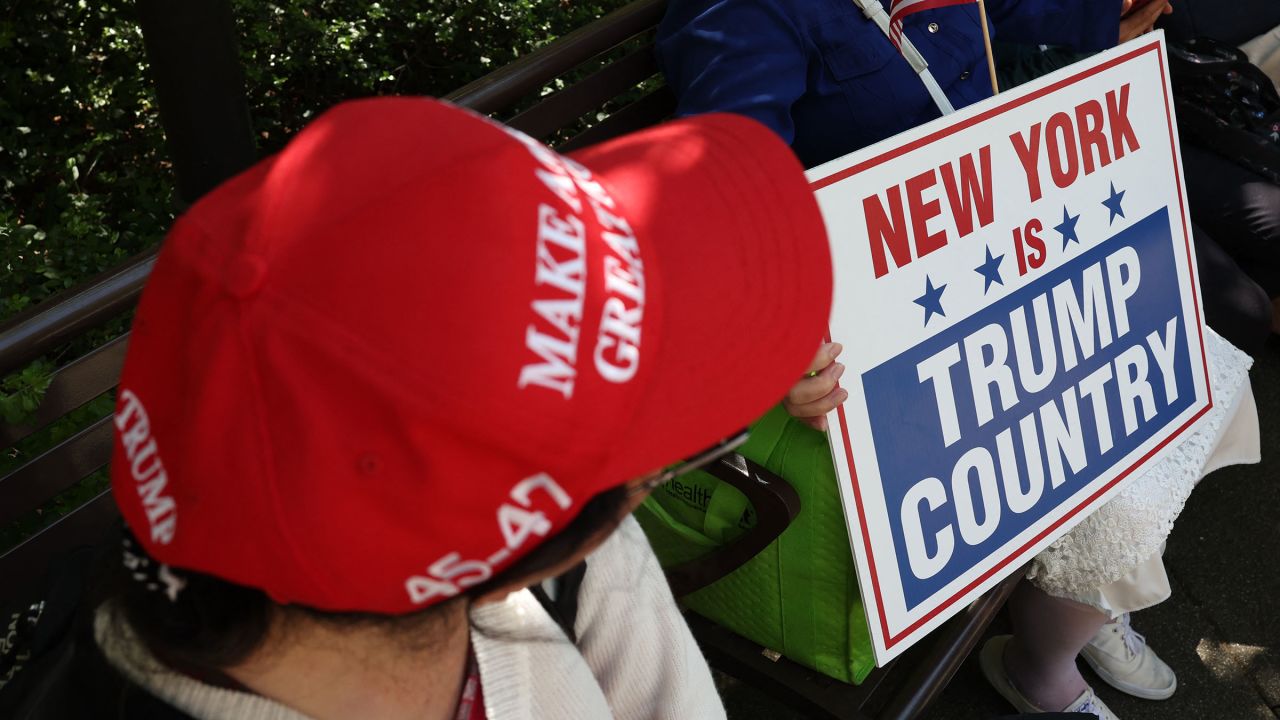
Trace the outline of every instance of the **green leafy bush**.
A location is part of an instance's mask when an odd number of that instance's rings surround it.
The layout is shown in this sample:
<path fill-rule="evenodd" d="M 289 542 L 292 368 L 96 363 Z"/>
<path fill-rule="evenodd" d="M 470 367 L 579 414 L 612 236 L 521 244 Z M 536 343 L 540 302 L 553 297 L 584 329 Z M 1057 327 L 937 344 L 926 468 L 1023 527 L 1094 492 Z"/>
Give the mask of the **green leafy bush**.
<path fill-rule="evenodd" d="M 172 179 L 166 174 L 162 137 L 154 112 L 139 31 L 124 18 L 121 5 L 16 2 L 0 22 L 0 247 L 5 263 L 0 289 L 5 314 L 18 311 L 109 267 L 153 244 L 170 220 Z"/>
<path fill-rule="evenodd" d="M 313 0 L 283 4 L 233 0 L 241 35 L 249 99 L 263 151 L 275 151 L 310 117 L 342 99 L 372 95 L 401 94 L 441 96 L 505 64 L 545 42 L 589 22 L 626 3 L 622 0 L 583 2 L 576 0 L 512 0 L 363 3 Z"/>
<path fill-rule="evenodd" d="M 156 244 L 172 220 L 173 188 L 140 32 L 131 14 L 133 5 L 114 0 L 98 3 L 47 3 L 17 0 L 0 16 L 0 248 L 6 263 L 0 282 L 0 320 Z M 274 152 L 315 114 L 346 98 L 385 94 L 443 95 L 551 39 L 625 4 L 622 0 L 460 0 L 376 3 L 347 0 L 302 0 L 286 3 L 233 0 L 247 93 L 261 152 Z"/>

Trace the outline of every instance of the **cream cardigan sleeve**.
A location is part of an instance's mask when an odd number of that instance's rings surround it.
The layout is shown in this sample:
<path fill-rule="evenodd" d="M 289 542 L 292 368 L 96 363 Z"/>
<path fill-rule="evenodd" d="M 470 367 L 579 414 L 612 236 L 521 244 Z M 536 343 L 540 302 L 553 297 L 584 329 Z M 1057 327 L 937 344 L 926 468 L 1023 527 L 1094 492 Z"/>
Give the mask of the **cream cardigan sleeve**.
<path fill-rule="evenodd" d="M 707 664 L 676 605 L 657 560 L 636 520 L 628 517 L 616 532 L 587 559 L 587 570 L 579 595 L 579 609 L 575 625 L 579 649 L 603 690 L 616 720 L 715 720 L 727 717 Z"/>

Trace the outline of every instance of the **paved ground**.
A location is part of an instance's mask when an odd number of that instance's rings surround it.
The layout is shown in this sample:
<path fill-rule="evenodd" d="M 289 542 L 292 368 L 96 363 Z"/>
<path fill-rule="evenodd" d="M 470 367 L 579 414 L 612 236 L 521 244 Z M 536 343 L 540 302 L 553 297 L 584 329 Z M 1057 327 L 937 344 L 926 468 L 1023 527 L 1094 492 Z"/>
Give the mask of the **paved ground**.
<path fill-rule="evenodd" d="M 1134 623 L 1179 675 L 1180 688 L 1172 699 L 1162 702 L 1142 701 L 1112 690 L 1085 670 L 1088 679 L 1122 720 L 1182 719 L 1209 720 L 1275 720 L 1280 717 L 1280 342 L 1273 342 L 1252 373 L 1262 426 L 1263 461 L 1261 465 L 1224 469 L 1206 478 L 1194 492 L 1170 538 L 1165 560 L 1174 589 L 1171 600 L 1134 616 Z M 985 720 L 1012 710 L 987 686 L 971 657 L 928 717 L 932 720 Z M 807 720 L 750 688 L 722 676 L 722 689 L 731 720 Z"/>

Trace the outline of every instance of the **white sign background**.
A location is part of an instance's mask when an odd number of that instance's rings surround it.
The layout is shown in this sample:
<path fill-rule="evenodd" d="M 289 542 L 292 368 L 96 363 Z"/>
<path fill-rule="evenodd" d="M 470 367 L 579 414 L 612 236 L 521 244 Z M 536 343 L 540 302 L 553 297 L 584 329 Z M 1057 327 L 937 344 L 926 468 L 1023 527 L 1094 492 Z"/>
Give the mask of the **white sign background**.
<path fill-rule="evenodd" d="M 1186 434 L 1211 406 L 1203 345 L 1203 325 L 1162 32 L 1157 32 L 814 169 L 808 172 L 831 236 L 836 272 L 836 291 L 830 338 L 845 345 L 843 386 L 851 397 L 829 416 L 830 439 L 877 662 L 883 665 L 1022 565 L 1118 492 L 1125 478 L 1159 459 L 1172 440 Z M 1167 206 L 1174 245 L 1184 331 L 1177 338 L 1189 351 L 1193 368 L 1195 401 L 1173 421 L 1086 486 L 919 604 L 907 603 L 893 538 L 886 501 L 866 403 L 863 374 L 1103 243 L 1136 222 Z M 862 199 L 972 153 L 989 144 L 994 187 L 994 222 L 958 239 L 941 181 L 929 191 L 945 211 L 930 221 L 929 231 L 947 230 L 948 244 L 897 269 L 890 256 L 888 274 L 875 278 Z M 1032 203 L 1025 174 L 1009 137 L 1092 99 L 1106 106 L 1106 94 L 1129 85 L 1128 116 L 1141 147 L 1060 189 L 1051 181 L 1042 143 L 1040 163 L 1043 197 Z M 1039 218 L 1048 250 L 1044 267 L 1018 275 L 1012 228 L 1022 228 L 1029 218 Z M 926 310 L 918 303 L 928 281 L 939 285 L 946 281 L 940 304 L 946 313 L 921 322 Z M 973 269 L 983 264 L 988 249 L 1003 258 L 1000 283 L 989 287 Z M 1055 228 L 1068 208 L 1080 217 L 1075 228 L 1080 240 L 1060 248 Z M 1097 203 L 1113 195 L 1122 188 L 1124 217 L 1113 217 Z"/>

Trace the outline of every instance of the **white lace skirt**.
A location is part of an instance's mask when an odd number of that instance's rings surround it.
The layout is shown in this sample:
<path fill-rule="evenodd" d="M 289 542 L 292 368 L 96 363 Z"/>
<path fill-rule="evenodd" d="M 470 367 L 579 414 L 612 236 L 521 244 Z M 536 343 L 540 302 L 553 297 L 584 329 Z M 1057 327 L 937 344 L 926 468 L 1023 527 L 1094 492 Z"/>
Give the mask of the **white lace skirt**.
<path fill-rule="evenodd" d="M 1119 494 L 1038 555 L 1031 564 L 1027 577 L 1048 593 L 1090 604 L 1115 616 L 1154 605 L 1170 595 L 1161 557 L 1164 543 L 1194 486 L 1208 472 L 1227 465 L 1260 461 L 1257 414 L 1248 377 L 1252 359 L 1210 330 L 1205 333 L 1214 405 L 1201 426 L 1165 458 L 1134 480 Z"/>

